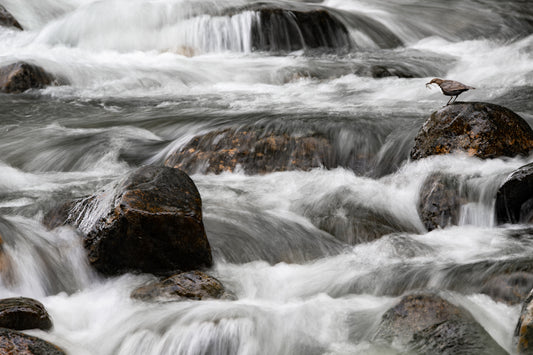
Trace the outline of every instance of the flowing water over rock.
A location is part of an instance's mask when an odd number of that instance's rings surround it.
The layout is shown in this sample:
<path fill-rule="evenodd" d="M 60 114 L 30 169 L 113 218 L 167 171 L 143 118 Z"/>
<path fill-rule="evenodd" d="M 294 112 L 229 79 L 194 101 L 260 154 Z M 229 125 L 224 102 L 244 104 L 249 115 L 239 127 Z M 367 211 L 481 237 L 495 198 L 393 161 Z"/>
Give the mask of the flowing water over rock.
<path fill-rule="evenodd" d="M 518 274 L 527 280 L 533 269 L 533 230 L 527 225 L 497 225 L 494 207 L 498 187 L 516 169 L 533 161 L 532 155 L 482 160 L 465 154 L 433 156 L 414 161 L 408 157 L 416 135 L 426 119 L 449 100 L 440 91 L 423 86 L 433 77 L 454 79 L 477 88 L 461 95 L 460 101 L 488 102 L 509 108 L 533 125 L 533 9 L 529 1 L 331 0 L 305 2 L 226 0 L 0 0 L 25 30 L 0 26 L 0 68 L 20 61 L 39 66 L 65 83 L 15 94 L 0 93 L 0 298 L 24 296 L 37 299 L 46 307 L 55 327 L 50 331 L 33 330 L 26 332 L 59 346 L 68 354 L 396 354 L 407 350 L 402 344 L 373 341 L 383 315 L 405 295 L 426 290 L 467 311 L 502 349 L 514 354 L 513 335 L 521 307 L 499 301 L 506 296 L 489 297 L 495 280 Z M 270 139 L 273 133 L 291 143 L 321 136 L 335 160 L 331 166 L 308 165 L 305 169 L 276 169 L 272 172 L 238 166 L 211 170 L 196 159 L 191 177 L 201 194 L 206 234 L 212 249 L 214 266 L 207 270 L 235 297 L 200 301 L 144 302 L 129 298 L 132 291 L 154 280 L 153 275 L 129 274 L 106 279 L 91 268 L 78 231 L 68 226 L 47 230 L 42 217 L 61 201 L 80 198 L 110 189 L 127 174 L 145 164 L 161 165 L 197 137 L 216 137 L 219 132 L 240 132 L 251 129 L 257 141 Z M 427 178 L 437 173 L 457 177 L 461 199 L 459 215 L 451 225 L 428 232 L 418 214 L 420 190 Z M 278 151 L 286 167 L 292 155 Z M 203 140 L 205 151 L 219 142 Z M 260 159 L 262 152 L 248 155 Z"/>

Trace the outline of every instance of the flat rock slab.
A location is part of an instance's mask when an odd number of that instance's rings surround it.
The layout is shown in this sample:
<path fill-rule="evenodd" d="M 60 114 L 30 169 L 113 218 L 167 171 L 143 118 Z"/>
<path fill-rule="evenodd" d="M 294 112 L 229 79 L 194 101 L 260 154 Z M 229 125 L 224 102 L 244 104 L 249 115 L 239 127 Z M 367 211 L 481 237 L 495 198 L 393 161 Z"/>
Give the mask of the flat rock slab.
<path fill-rule="evenodd" d="M 0 300 L 0 328 L 7 328 L 16 330 L 35 329 L 49 330 L 52 326 L 52 323 L 46 310 L 42 304 L 34 299 L 20 297 L 18 298 L 9 298 Z"/>
<path fill-rule="evenodd" d="M 444 107 L 433 113 L 420 130 L 415 139 L 415 144 L 410 153 L 412 160 L 425 158 L 429 156 L 456 153 L 463 153 L 480 158 L 495 158 L 505 156 L 527 155 L 533 147 L 533 131 L 526 121 L 512 111 L 504 107 L 488 103 L 476 102 L 458 102 Z"/>
<path fill-rule="evenodd" d="M 64 351 L 55 345 L 36 337 L 32 336 L 13 330 L 2 328 L 0 328 L 0 354 L 13 355 L 67 355 Z"/>
<path fill-rule="evenodd" d="M 222 297 L 225 293 L 225 289 L 219 280 L 200 271 L 191 271 L 174 275 L 159 282 L 155 282 L 138 288 L 132 292 L 131 297 L 145 301 L 164 301 L 190 299 L 194 300 L 217 299 Z"/>

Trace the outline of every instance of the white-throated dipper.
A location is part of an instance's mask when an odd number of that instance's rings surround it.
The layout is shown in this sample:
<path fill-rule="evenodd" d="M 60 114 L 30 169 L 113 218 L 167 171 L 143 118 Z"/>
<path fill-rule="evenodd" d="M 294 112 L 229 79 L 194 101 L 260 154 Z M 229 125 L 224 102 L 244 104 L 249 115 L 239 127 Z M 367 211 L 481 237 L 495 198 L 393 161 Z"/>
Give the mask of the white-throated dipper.
<path fill-rule="evenodd" d="M 427 88 L 430 84 L 438 84 L 441 89 L 443 94 L 447 96 L 452 96 L 446 105 L 450 105 L 450 101 L 456 102 L 455 101 L 460 94 L 471 89 L 475 89 L 474 87 L 468 86 L 456 81 L 450 80 L 443 80 L 438 78 L 433 78 L 429 83 L 425 83 Z"/>

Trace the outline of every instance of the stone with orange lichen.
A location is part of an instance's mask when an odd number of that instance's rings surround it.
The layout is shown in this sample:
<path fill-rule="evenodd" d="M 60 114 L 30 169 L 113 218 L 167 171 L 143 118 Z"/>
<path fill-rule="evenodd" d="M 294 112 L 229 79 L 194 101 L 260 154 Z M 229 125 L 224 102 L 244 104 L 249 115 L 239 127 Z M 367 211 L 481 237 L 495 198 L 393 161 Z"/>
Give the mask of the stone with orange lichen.
<path fill-rule="evenodd" d="M 517 354 L 533 354 L 533 346 L 530 344 L 533 344 L 533 290 L 531 290 L 524 302 L 521 311 L 518 322 L 516 326 L 514 334 L 517 347 Z"/>
<path fill-rule="evenodd" d="M 527 155 L 533 147 L 533 130 L 521 117 L 507 108 L 489 103 L 473 102 L 458 102 L 447 106 L 433 113 L 420 130 L 415 139 L 415 144 L 410 153 L 411 159 L 421 159 L 433 155 L 438 155 L 454 153 L 463 153 L 480 158 L 495 158 L 505 156 Z"/>
<path fill-rule="evenodd" d="M 53 344 L 39 338 L 25 334 L 21 332 L 9 329 L 0 328 L 0 354 L 13 355 L 65 355 L 66 353 L 60 348 Z"/>
<path fill-rule="evenodd" d="M 292 136 L 286 133 L 272 132 L 264 132 L 259 129 L 247 129 L 243 130 L 229 129 L 224 129 L 193 138 L 184 148 L 173 154 L 166 160 L 165 165 L 181 169 L 189 173 L 213 173 L 218 174 L 225 171 L 234 171 L 238 165 L 247 173 L 253 174 L 257 173 L 261 174 L 280 171 L 299 170 L 308 170 L 319 167 L 333 168 L 341 164 L 336 161 L 333 144 L 323 135 Z"/>

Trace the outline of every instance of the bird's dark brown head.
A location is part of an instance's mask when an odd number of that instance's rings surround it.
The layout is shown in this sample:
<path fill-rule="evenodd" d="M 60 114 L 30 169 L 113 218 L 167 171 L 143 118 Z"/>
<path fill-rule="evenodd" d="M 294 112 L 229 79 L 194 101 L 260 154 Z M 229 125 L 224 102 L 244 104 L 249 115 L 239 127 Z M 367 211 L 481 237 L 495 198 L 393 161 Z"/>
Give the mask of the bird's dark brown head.
<path fill-rule="evenodd" d="M 443 80 L 439 78 L 435 78 L 433 79 L 429 82 L 425 84 L 426 86 L 427 87 L 432 84 L 436 84 L 439 85 L 445 80 Z"/>

